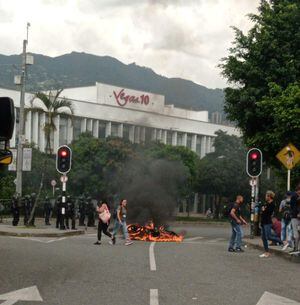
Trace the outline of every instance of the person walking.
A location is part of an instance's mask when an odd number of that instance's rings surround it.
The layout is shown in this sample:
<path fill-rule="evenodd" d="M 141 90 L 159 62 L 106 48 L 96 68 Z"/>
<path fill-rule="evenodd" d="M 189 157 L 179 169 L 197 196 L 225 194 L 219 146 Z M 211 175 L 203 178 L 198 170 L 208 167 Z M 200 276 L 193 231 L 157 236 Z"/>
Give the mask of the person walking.
<path fill-rule="evenodd" d="M 282 249 L 284 252 L 288 247 L 292 248 L 292 236 L 291 215 L 291 202 L 292 192 L 288 191 L 286 194 L 286 198 L 285 199 L 281 201 L 279 208 L 279 213 L 281 213 L 281 239 L 284 244 L 284 245 Z"/>
<path fill-rule="evenodd" d="M 299 248 L 299 234 L 298 227 L 300 223 L 299 219 L 300 217 L 300 185 L 298 185 L 295 192 L 292 194 L 291 199 L 291 223 L 292 227 L 294 244 L 294 248 L 291 254 L 298 254 L 300 249 Z"/>
<path fill-rule="evenodd" d="M 113 231 L 111 244 L 114 245 L 116 242 L 116 235 L 121 227 L 122 227 L 123 234 L 125 241 L 125 245 L 131 245 L 133 242 L 130 240 L 129 235 L 127 229 L 126 218 L 127 220 L 127 201 L 126 199 L 122 199 L 119 206 L 117 210 L 117 216 L 115 220 L 114 227 Z"/>
<path fill-rule="evenodd" d="M 269 247 L 268 241 L 272 241 L 273 243 L 282 245 L 283 244 L 280 238 L 273 235 L 271 230 L 272 228 L 272 216 L 274 212 L 275 208 L 274 197 L 275 197 L 275 193 L 271 191 L 267 191 L 265 197 L 265 203 L 262 207 L 261 212 L 261 221 L 262 239 L 265 252 L 258 257 L 264 258 L 268 258 L 270 256 Z"/>
<path fill-rule="evenodd" d="M 247 224 L 246 220 L 242 217 L 241 212 L 241 207 L 244 201 L 243 196 L 239 195 L 238 195 L 235 202 L 230 206 L 230 210 L 229 214 L 230 222 L 232 230 L 231 238 L 230 238 L 228 250 L 230 252 L 245 252 L 242 248 L 242 232 L 241 225 L 243 224 L 247 225 Z"/>
<path fill-rule="evenodd" d="M 108 227 L 110 222 L 111 214 L 109 210 L 109 208 L 106 202 L 106 200 L 105 199 L 102 203 L 98 203 L 98 205 L 96 209 L 96 211 L 98 214 L 98 226 L 97 241 L 93 244 L 97 245 L 101 245 L 101 241 L 102 233 L 106 235 L 112 239 L 112 234 L 108 231 Z"/>

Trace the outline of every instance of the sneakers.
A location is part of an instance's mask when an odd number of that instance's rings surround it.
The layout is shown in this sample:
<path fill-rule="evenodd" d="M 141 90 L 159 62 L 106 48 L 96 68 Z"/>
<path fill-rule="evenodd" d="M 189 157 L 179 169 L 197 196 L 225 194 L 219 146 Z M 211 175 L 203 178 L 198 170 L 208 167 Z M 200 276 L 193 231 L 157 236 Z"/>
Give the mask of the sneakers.
<path fill-rule="evenodd" d="M 289 245 L 288 243 L 284 245 L 281 250 L 283 251 L 288 250 L 286 249 L 290 246 Z"/>
<path fill-rule="evenodd" d="M 241 252 L 241 253 L 245 251 L 241 248 L 237 248 L 236 247 L 235 252 Z"/>
<path fill-rule="evenodd" d="M 128 240 L 125 242 L 125 246 L 132 245 L 134 243 L 130 240 Z"/>
<path fill-rule="evenodd" d="M 230 247 L 229 249 L 228 247 L 228 252 L 235 252 L 235 249 Z"/>
<path fill-rule="evenodd" d="M 270 257 L 270 254 L 268 253 L 264 253 L 258 256 L 261 258 L 266 258 Z"/>
<path fill-rule="evenodd" d="M 98 241 L 93 244 L 95 245 L 101 245 L 101 242 Z"/>

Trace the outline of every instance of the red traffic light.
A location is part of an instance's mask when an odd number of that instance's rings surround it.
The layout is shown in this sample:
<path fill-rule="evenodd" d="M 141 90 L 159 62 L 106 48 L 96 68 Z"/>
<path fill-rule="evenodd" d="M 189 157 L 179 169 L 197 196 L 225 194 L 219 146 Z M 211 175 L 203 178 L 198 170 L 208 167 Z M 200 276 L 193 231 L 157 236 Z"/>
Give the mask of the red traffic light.
<path fill-rule="evenodd" d="M 262 164 L 263 160 L 262 153 L 258 148 L 252 148 L 247 152 L 246 163 L 246 170 L 247 174 L 251 177 L 257 177 L 261 175 L 262 169 Z"/>
<path fill-rule="evenodd" d="M 257 153 L 253 153 L 250 155 L 250 159 L 255 160 L 258 158 L 258 154 Z"/>
<path fill-rule="evenodd" d="M 56 168 L 59 173 L 65 174 L 69 172 L 71 168 L 72 151 L 71 150 L 67 145 L 62 145 L 64 146 L 59 147 L 57 152 L 56 159 Z"/>
<path fill-rule="evenodd" d="M 60 153 L 60 154 L 62 157 L 66 157 L 68 154 L 69 153 L 65 150 L 61 150 Z"/>

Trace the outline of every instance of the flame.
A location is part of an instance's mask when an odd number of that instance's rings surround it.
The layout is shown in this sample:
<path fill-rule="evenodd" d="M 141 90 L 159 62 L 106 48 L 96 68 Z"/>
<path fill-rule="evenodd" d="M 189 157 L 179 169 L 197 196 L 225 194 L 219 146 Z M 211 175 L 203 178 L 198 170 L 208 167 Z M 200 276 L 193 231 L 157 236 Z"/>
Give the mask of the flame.
<path fill-rule="evenodd" d="M 158 242 L 181 242 L 183 239 L 183 235 L 179 235 L 174 232 L 166 230 L 163 226 L 158 227 L 155 227 L 153 222 L 149 222 L 146 226 L 142 226 L 138 224 L 131 224 L 127 226 L 129 235 L 132 240 L 137 240 L 153 242 L 153 241 Z"/>

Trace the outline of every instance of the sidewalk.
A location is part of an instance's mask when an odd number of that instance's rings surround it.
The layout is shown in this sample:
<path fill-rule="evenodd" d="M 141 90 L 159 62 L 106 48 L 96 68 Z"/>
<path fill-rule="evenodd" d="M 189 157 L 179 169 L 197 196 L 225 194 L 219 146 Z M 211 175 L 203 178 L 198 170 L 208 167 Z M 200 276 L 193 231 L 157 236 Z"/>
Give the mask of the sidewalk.
<path fill-rule="evenodd" d="M 51 226 L 46 226 L 43 219 L 37 218 L 35 222 L 36 227 L 27 227 L 23 225 L 23 219 L 20 219 L 19 226 L 12 226 L 12 218 L 3 219 L 3 223 L 0 223 L 0 236 L 7 236 L 30 237 L 58 237 L 71 236 L 85 234 L 85 228 L 80 227 L 76 230 L 60 230 L 56 228 L 54 224 L 55 220 L 53 218 Z"/>
<path fill-rule="evenodd" d="M 300 263 L 300 257 L 298 256 L 291 255 L 287 252 L 289 251 L 282 251 L 280 246 L 269 246 L 269 250 L 272 255 L 274 255 L 282 257 L 292 262 L 299 263 Z M 260 250 L 263 254 L 264 250 L 261 238 L 257 237 L 251 239 L 248 237 L 243 239 L 244 241 L 249 247 Z"/>

